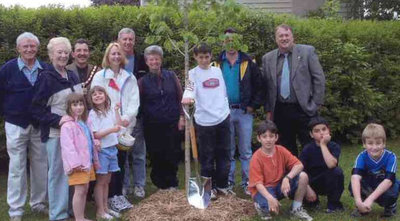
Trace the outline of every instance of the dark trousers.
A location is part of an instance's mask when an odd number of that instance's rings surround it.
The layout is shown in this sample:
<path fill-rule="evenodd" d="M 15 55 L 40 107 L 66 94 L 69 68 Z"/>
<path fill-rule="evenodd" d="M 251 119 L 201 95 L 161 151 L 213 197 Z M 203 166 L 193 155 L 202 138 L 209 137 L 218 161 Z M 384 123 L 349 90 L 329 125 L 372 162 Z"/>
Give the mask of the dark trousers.
<path fill-rule="evenodd" d="M 120 169 L 120 171 L 112 173 L 111 179 L 109 187 L 109 197 L 113 197 L 115 195 L 119 196 L 122 195 L 123 179 L 124 179 L 125 169 L 124 164 L 125 166 L 126 156 L 126 151 L 124 151 L 118 150 L 118 165 Z"/>
<path fill-rule="evenodd" d="M 211 177 L 213 182 L 213 187 L 224 188 L 228 187 L 228 179 L 230 167 L 230 117 L 228 116 L 225 120 L 218 124 L 213 126 L 201 126 L 196 123 L 196 131 L 199 155 L 199 159 L 201 166 L 201 176 L 206 177 Z"/>
<path fill-rule="evenodd" d="M 390 207 L 394 205 L 397 201 L 399 194 L 399 182 L 400 181 L 396 180 L 389 189 L 380 196 L 378 198 L 375 202 L 379 205 L 383 207 Z M 362 200 L 364 200 L 375 190 L 378 185 L 382 180 L 379 182 L 375 181 L 372 179 L 367 179 L 372 177 L 363 177 L 361 180 L 361 196 Z M 349 185 L 349 190 L 352 197 L 353 197 L 353 194 L 351 186 L 351 181 Z"/>
<path fill-rule="evenodd" d="M 296 138 L 298 138 L 302 146 L 303 146 L 311 141 L 311 137 L 309 135 L 308 123 L 312 116 L 308 116 L 301 108 L 298 104 L 286 104 L 277 102 L 274 112 L 274 121 L 276 124 L 279 131 L 279 139 L 278 143 L 282 145 L 288 149 L 293 155 L 298 156 L 298 148 L 296 142 Z"/>
<path fill-rule="evenodd" d="M 178 122 L 174 122 L 172 123 L 144 123 L 144 136 L 147 147 L 147 151 L 149 155 L 150 160 L 152 169 L 150 175 L 152 181 L 154 185 L 161 189 L 165 189 L 171 187 L 178 187 L 178 181 L 177 174 L 179 161 L 181 157 L 181 145 L 180 134 L 178 128 Z"/>
<path fill-rule="evenodd" d="M 344 177 L 342 169 L 339 167 L 335 167 L 337 168 L 329 169 L 322 173 L 315 176 L 309 176 L 309 184 L 314 191 L 319 195 L 326 195 L 327 199 L 328 209 L 344 208 L 340 200 L 342 194 L 344 190 Z"/>

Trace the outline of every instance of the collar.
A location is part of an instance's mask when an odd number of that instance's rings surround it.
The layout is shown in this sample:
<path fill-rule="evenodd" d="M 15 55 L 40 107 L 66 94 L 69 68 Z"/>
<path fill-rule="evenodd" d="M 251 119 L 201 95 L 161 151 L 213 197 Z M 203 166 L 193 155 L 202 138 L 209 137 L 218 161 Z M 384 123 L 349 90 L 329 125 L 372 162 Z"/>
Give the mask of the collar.
<path fill-rule="evenodd" d="M 104 78 L 106 79 L 110 79 L 114 78 L 114 72 L 109 68 L 107 68 L 103 71 L 105 72 L 104 74 Z M 121 68 L 120 69 L 119 74 L 121 78 L 125 78 L 124 79 L 129 77 L 130 75 L 125 69 Z"/>
<path fill-rule="evenodd" d="M 241 54 L 238 50 L 238 56 L 236 61 L 235 64 L 240 64 L 241 62 Z M 223 62 L 226 61 L 228 62 L 226 54 L 226 52 L 225 50 L 222 54 L 222 57 L 221 58 Z"/>
<path fill-rule="evenodd" d="M 279 56 L 286 54 L 290 54 L 288 55 L 292 54 L 294 48 L 294 44 L 293 47 L 288 50 L 288 52 L 284 53 L 282 53 L 278 48 L 277 52 L 278 50 L 278 57 L 281 57 Z"/>
<path fill-rule="evenodd" d="M 17 61 L 19 70 L 21 71 L 25 68 L 28 68 L 29 69 L 24 62 L 21 57 L 18 57 Z M 38 60 L 36 59 L 31 71 L 35 71 L 37 69 L 43 69 Z"/>

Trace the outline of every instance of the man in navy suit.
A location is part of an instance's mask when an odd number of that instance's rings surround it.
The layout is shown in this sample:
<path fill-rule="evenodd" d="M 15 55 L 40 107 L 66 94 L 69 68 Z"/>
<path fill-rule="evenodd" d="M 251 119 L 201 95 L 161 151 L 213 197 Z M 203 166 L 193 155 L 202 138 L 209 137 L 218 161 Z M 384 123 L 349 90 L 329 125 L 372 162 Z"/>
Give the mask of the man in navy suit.
<path fill-rule="evenodd" d="M 7 152 L 10 157 L 7 187 L 7 202 L 9 206 L 9 215 L 11 221 L 20 221 L 24 212 L 25 203 L 28 194 L 27 175 L 27 161 L 29 157 L 30 179 L 30 204 L 32 212 L 49 213 L 46 205 L 47 185 L 47 152 L 41 142 L 41 136 L 38 122 L 33 119 L 30 109 L 34 92 L 34 85 L 37 79 L 39 70 L 46 69 L 48 65 L 38 60 L 36 56 L 39 49 L 39 40 L 36 36 L 29 32 L 24 32 L 17 37 L 16 42 L 17 49 L 19 56 L 6 62 L 0 69 L 0 115 L 5 119 L 5 128 Z"/>
<path fill-rule="evenodd" d="M 314 47 L 309 45 L 295 44 L 292 29 L 289 25 L 282 24 L 275 28 L 275 38 L 278 48 L 265 54 L 262 59 L 263 67 L 262 72 L 267 88 L 267 97 L 265 105 L 266 119 L 272 119 L 276 123 L 280 133 L 280 138 L 279 142 L 297 156 L 298 152 L 296 142 L 297 136 L 302 146 L 310 141 L 307 125 L 311 117 L 318 115 L 318 109 L 324 103 L 325 87 L 325 77 Z"/>

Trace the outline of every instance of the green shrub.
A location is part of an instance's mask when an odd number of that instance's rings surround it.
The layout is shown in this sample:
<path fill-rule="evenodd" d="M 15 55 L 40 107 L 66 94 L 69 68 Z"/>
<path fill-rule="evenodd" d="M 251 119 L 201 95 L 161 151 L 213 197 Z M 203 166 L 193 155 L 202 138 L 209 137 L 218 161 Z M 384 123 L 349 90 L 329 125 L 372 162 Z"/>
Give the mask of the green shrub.
<path fill-rule="evenodd" d="M 214 3 L 210 5 L 200 4 L 192 6 L 189 13 L 189 30 L 184 30 L 183 15 L 182 8 L 174 4 L 142 7 L 126 6 L 108 6 L 65 9 L 54 6 L 48 8 L 28 9 L 19 7 L 9 8 L 0 7 L 0 64 L 16 56 L 15 47 L 15 39 L 22 31 L 30 31 L 36 34 L 41 40 L 39 57 L 47 62 L 46 44 L 50 38 L 56 36 L 64 36 L 73 41 L 79 38 L 88 38 L 92 44 L 92 63 L 100 64 L 106 45 L 116 39 L 118 31 L 123 27 L 132 27 L 137 33 L 137 49 L 141 51 L 150 44 L 160 44 L 165 50 L 164 66 L 177 71 L 182 80 L 184 58 L 177 49 L 176 46 L 183 50 L 183 39 L 188 39 L 192 46 L 202 41 L 209 42 L 216 56 L 222 49 L 219 35 L 228 27 L 235 27 L 243 37 L 243 42 L 260 65 L 262 55 L 276 47 L 274 40 L 274 28 L 277 24 L 286 23 L 293 27 L 296 43 L 315 45 L 327 79 L 326 101 L 321 113 L 330 120 L 333 133 L 341 140 L 355 142 L 359 140 L 361 130 L 368 121 L 376 121 L 384 124 L 390 137 L 396 137 L 400 132 L 400 114 L 400 75 L 400 23 L 395 21 L 378 22 L 374 21 L 348 21 L 333 19 L 303 19 L 290 15 L 278 15 L 260 11 L 251 10 L 236 4 L 228 0 L 224 5 Z M 260 111 L 257 117 L 259 121 L 264 115 Z M 192 60 L 191 66 L 195 66 Z"/>

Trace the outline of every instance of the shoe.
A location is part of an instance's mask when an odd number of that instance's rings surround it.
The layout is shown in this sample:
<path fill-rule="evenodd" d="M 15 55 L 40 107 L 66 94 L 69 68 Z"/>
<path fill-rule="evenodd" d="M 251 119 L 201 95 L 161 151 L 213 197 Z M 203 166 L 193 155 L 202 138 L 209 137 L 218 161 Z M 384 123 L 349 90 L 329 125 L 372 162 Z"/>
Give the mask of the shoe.
<path fill-rule="evenodd" d="M 236 184 L 232 182 L 228 182 L 228 189 L 229 189 L 233 190 L 235 185 Z"/>
<path fill-rule="evenodd" d="M 48 208 L 43 204 L 41 203 L 37 204 L 35 206 L 31 207 L 31 211 L 34 213 L 39 213 L 46 214 L 46 216 L 49 212 Z"/>
<path fill-rule="evenodd" d="M 261 220 L 271 220 L 272 218 L 272 217 L 269 212 L 266 212 L 262 210 L 258 203 L 255 202 L 254 205 L 258 215 L 259 215 Z"/>
<path fill-rule="evenodd" d="M 119 212 L 120 212 L 124 209 L 126 209 L 119 197 L 119 196 L 114 195 L 116 196 L 112 196 L 114 197 L 108 199 L 109 208 L 114 211 Z"/>
<path fill-rule="evenodd" d="M 107 212 L 108 214 L 116 218 L 120 218 L 121 216 L 121 214 L 111 209 L 110 208 Z"/>
<path fill-rule="evenodd" d="M 133 205 L 122 195 L 118 196 L 119 199 L 122 204 L 122 206 L 121 210 L 129 209 L 133 208 Z"/>
<path fill-rule="evenodd" d="M 327 214 L 332 213 L 343 212 L 344 210 L 343 206 L 341 206 L 331 207 L 330 209 L 329 205 L 325 212 L 325 213 L 329 213 Z"/>
<path fill-rule="evenodd" d="M 211 191 L 211 195 L 210 199 L 213 200 L 217 200 L 217 190 L 216 189 L 212 189 Z"/>
<path fill-rule="evenodd" d="M 22 216 L 11 216 L 10 219 L 10 221 L 22 221 Z"/>
<path fill-rule="evenodd" d="M 170 187 L 166 190 L 171 191 L 177 191 L 178 189 L 178 187 L 174 186 L 175 187 Z"/>
<path fill-rule="evenodd" d="M 100 221 L 101 220 L 113 220 L 114 218 L 114 217 L 107 213 L 102 214 L 104 215 L 96 215 L 96 220 Z"/>
<path fill-rule="evenodd" d="M 381 217 L 387 217 L 385 218 L 391 217 L 395 215 L 397 211 L 397 203 L 395 203 L 390 206 L 384 208 L 384 211 L 382 215 L 381 213 Z"/>
<path fill-rule="evenodd" d="M 303 201 L 303 207 L 307 209 L 308 210 L 319 210 L 320 208 L 320 202 L 318 198 L 316 201 L 310 202 L 306 200 Z M 329 206 L 328 207 L 329 209 Z"/>
<path fill-rule="evenodd" d="M 358 209 L 356 209 L 358 208 L 354 209 L 350 215 L 352 217 L 361 217 L 366 215 L 369 213 L 360 213 Z"/>
<path fill-rule="evenodd" d="M 143 187 L 139 186 L 135 186 L 134 189 L 134 194 L 136 197 L 143 198 L 145 197 L 145 191 Z"/>
<path fill-rule="evenodd" d="M 292 209 L 290 212 L 291 215 L 302 220 L 312 221 L 313 219 L 307 212 L 303 207 L 300 207 L 296 209 Z"/>
<path fill-rule="evenodd" d="M 219 188 L 217 187 L 216 189 L 218 193 L 224 195 L 224 196 L 231 195 L 236 196 L 236 194 L 232 189 L 228 188 Z"/>
<path fill-rule="evenodd" d="M 133 194 L 134 191 L 132 187 L 123 187 L 122 190 L 122 195 L 126 196 L 132 194 Z"/>
<path fill-rule="evenodd" d="M 244 185 L 243 186 L 244 193 L 248 196 L 251 196 L 251 193 L 249 189 L 248 188 L 248 184 Z"/>

